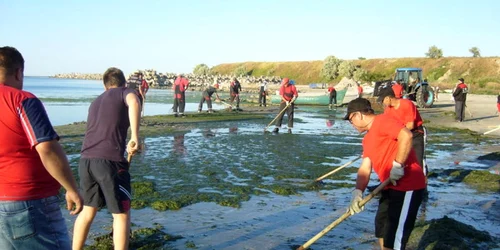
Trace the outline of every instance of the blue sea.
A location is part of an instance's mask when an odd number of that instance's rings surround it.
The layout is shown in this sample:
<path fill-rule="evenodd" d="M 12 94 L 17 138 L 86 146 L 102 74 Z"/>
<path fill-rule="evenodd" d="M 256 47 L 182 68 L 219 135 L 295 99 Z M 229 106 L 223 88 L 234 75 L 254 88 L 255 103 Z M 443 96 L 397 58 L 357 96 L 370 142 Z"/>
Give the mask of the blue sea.
<path fill-rule="evenodd" d="M 23 89 L 32 93 L 42 100 L 44 104 L 53 126 L 69 124 L 75 122 L 86 121 L 89 107 L 92 101 L 104 91 L 103 81 L 70 79 L 64 79 L 45 77 L 25 77 Z M 150 89 L 148 93 L 144 111 L 147 116 L 151 115 L 172 114 L 173 92 L 169 89 Z M 201 92 L 188 91 L 186 94 L 186 112 L 196 112 L 201 95 Z M 213 103 L 214 109 L 219 109 L 224 108 L 223 105 Z M 202 109 L 206 110 L 206 103 Z"/>

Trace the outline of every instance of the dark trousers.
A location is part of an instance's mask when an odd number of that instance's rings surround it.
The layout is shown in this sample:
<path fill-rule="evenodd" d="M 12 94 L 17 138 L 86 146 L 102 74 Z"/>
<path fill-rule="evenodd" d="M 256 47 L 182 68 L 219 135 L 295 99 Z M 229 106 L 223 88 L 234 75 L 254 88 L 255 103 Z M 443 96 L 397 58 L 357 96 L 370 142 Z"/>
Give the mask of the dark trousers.
<path fill-rule="evenodd" d="M 179 98 L 174 98 L 173 112 L 176 114 L 179 110 L 179 113 L 184 113 L 185 107 L 185 94 L 186 93 L 182 92 Z"/>
<path fill-rule="evenodd" d="M 264 92 L 260 92 L 259 95 L 259 103 L 260 105 L 264 105 L 265 108 L 266 104 L 266 93 Z"/>
<path fill-rule="evenodd" d="M 198 111 L 201 111 L 203 106 L 203 104 L 206 100 L 207 104 L 208 110 L 212 110 L 212 101 L 210 96 L 203 96 L 200 101 L 198 108 Z"/>
<path fill-rule="evenodd" d="M 463 121 L 465 117 L 465 101 L 455 101 L 455 108 L 456 120 L 459 121 Z"/>
<path fill-rule="evenodd" d="M 294 103 L 290 104 L 285 112 L 281 112 L 282 110 L 286 108 L 286 104 L 285 102 L 281 102 L 280 106 L 280 114 L 277 119 L 276 125 L 277 127 L 281 127 L 283 118 L 285 113 L 287 114 L 288 118 L 288 128 L 292 128 L 293 126 L 294 107 Z"/>
<path fill-rule="evenodd" d="M 334 93 L 332 92 L 329 97 L 329 103 L 331 106 L 332 102 L 333 100 L 333 104 L 337 104 L 336 93 Z"/>
<path fill-rule="evenodd" d="M 413 135 L 412 146 L 416 154 L 417 160 L 420 165 L 422 168 L 425 176 L 427 176 L 428 171 L 425 159 L 425 146 L 426 132 L 425 128 L 421 127 L 418 128 L 414 130 L 416 131 L 412 131 Z"/>
<path fill-rule="evenodd" d="M 231 102 L 231 105 L 236 98 L 236 108 L 239 108 L 240 100 L 239 94 L 231 93 L 230 104 Z"/>

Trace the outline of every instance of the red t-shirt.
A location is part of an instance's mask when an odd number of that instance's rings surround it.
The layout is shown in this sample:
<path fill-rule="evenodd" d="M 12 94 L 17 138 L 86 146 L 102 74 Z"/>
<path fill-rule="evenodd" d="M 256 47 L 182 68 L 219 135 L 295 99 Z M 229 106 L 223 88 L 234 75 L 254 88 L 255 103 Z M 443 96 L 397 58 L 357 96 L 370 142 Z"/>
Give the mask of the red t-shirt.
<path fill-rule="evenodd" d="M 363 148 L 363 157 L 368 157 L 371 161 L 372 167 L 377 174 L 381 182 L 384 182 L 390 176 L 390 172 L 397 153 L 398 147 L 397 138 L 400 132 L 405 127 L 402 123 L 387 114 L 382 114 L 375 117 L 370 129 L 366 134 L 362 142 Z M 425 188 L 425 178 L 422 169 L 417 161 L 416 155 L 414 149 L 412 148 L 406 161 L 403 165 L 405 166 L 405 175 L 398 181 L 396 186 L 389 185 L 388 188 L 401 191 L 419 190 Z"/>
<path fill-rule="evenodd" d="M 403 86 L 399 84 L 395 84 L 391 86 L 393 87 L 392 88 L 394 92 L 396 98 L 401 98 L 403 93 Z"/>
<path fill-rule="evenodd" d="M 422 125 L 423 121 L 416 106 L 412 101 L 405 99 L 400 99 L 400 105 L 397 110 L 393 107 L 389 107 L 384 110 L 384 113 L 390 115 L 398 120 L 405 125 L 409 122 L 414 122 L 414 129 L 415 129 Z"/>
<path fill-rule="evenodd" d="M 297 97 L 298 97 L 298 93 L 295 86 L 290 84 L 288 86 L 282 85 L 279 92 L 281 96 L 283 96 L 284 99 L 288 101 L 292 101 L 291 100 L 294 96 Z"/>
<path fill-rule="evenodd" d="M 329 91 L 330 93 L 336 90 L 335 89 L 334 87 L 329 87 L 328 89 L 328 93 Z"/>
<path fill-rule="evenodd" d="M 358 86 L 357 90 L 358 88 L 358 94 L 362 94 L 363 92 L 363 88 L 360 86 Z"/>
<path fill-rule="evenodd" d="M 39 143 L 53 140 L 59 138 L 51 124 L 41 101 L 31 93 L 0 84 L 0 108 L 1 112 L 0 121 L 0 142 L 6 144 L 0 148 L 0 200 L 31 200 L 44 198 L 58 194 L 60 185 L 46 170 L 35 147 Z"/>

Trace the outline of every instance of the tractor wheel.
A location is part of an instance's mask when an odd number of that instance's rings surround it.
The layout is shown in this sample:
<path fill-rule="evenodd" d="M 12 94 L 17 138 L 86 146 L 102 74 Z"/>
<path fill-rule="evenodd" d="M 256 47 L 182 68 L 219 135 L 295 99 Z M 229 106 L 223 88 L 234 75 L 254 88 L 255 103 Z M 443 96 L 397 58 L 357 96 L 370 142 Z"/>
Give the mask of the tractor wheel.
<path fill-rule="evenodd" d="M 434 93 L 431 87 L 427 85 L 423 85 L 425 86 L 421 86 L 417 91 L 416 96 L 416 102 L 418 107 L 423 108 L 428 108 L 432 107 L 434 100 Z"/>

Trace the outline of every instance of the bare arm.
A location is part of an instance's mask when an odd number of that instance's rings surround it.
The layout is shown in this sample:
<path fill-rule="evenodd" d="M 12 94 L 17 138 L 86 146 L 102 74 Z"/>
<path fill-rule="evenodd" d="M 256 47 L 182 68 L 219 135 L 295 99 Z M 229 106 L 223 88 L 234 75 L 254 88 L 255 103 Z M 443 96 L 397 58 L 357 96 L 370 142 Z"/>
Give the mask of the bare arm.
<path fill-rule="evenodd" d="M 407 128 L 403 128 L 399 133 L 397 138 L 398 144 L 398 148 L 395 161 L 402 164 L 406 161 L 410 151 L 412 147 L 412 133 Z"/>
<path fill-rule="evenodd" d="M 412 121 L 407 123 L 406 124 L 406 128 L 411 131 L 412 130 L 414 129 L 414 122 Z"/>
<path fill-rule="evenodd" d="M 360 168 L 358 170 L 356 184 L 356 189 L 363 191 L 365 190 L 368 184 L 369 183 L 372 166 L 371 160 L 367 157 L 364 157 L 362 161 Z"/>
<path fill-rule="evenodd" d="M 35 146 L 36 151 L 37 151 L 44 166 L 49 174 L 57 181 L 61 184 L 67 192 L 66 197 L 68 207 L 68 210 L 74 210 L 70 214 L 76 214 L 80 212 L 83 207 L 82 205 L 83 201 L 77 190 L 77 185 L 70 168 L 69 163 L 65 154 L 60 144 L 55 140 L 40 143 Z M 75 211 L 73 208 L 73 203 L 76 204 Z"/>
<path fill-rule="evenodd" d="M 141 111 L 139 99 L 134 93 L 129 93 L 126 97 L 126 103 L 129 109 L 129 115 L 131 134 L 131 141 L 132 141 L 136 142 L 134 147 L 128 150 L 128 152 L 133 154 L 138 148 L 139 135 L 140 113 L 140 109 Z"/>

